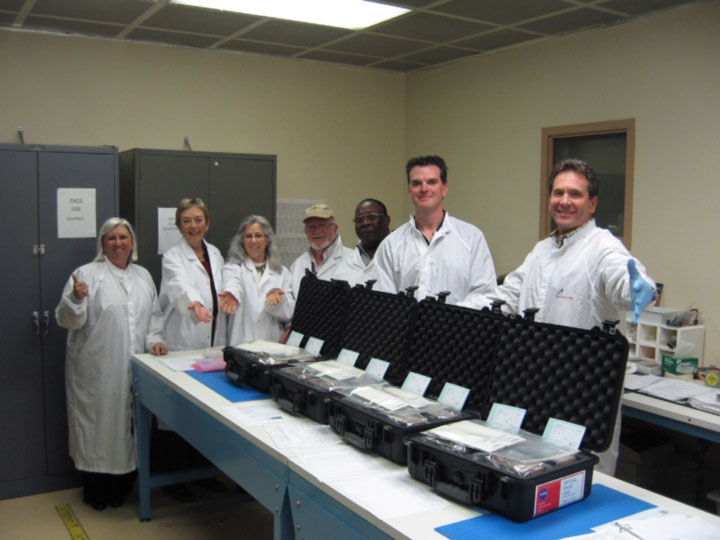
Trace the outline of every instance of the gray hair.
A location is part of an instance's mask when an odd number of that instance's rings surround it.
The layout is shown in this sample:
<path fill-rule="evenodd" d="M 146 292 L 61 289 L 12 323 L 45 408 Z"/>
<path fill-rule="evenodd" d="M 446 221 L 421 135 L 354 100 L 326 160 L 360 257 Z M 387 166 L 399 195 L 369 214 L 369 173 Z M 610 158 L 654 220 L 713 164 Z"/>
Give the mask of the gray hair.
<path fill-rule="evenodd" d="M 130 260 L 134 262 L 138 260 L 136 235 L 130 223 L 126 219 L 118 217 L 112 217 L 105 222 L 102 226 L 100 232 L 97 237 L 97 253 L 93 261 L 102 261 L 104 256 L 103 243 L 105 238 L 110 231 L 116 227 L 122 225 L 129 231 L 133 244 L 133 248 Z"/>
<path fill-rule="evenodd" d="M 230 245 L 228 252 L 228 261 L 237 264 L 242 264 L 249 259 L 244 246 L 244 235 L 247 228 L 254 224 L 259 224 L 267 238 L 267 245 L 265 255 L 267 267 L 277 271 L 281 266 L 280 254 L 274 240 L 274 233 L 271 224 L 265 217 L 258 215 L 250 215 L 245 217 L 238 227 L 238 231 L 232 239 Z"/>

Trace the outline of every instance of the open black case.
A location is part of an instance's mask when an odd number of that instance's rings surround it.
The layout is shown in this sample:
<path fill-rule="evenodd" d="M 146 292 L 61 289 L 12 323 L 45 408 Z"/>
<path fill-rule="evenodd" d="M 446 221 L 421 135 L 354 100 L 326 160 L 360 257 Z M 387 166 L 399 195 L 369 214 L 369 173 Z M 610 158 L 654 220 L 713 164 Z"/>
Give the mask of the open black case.
<path fill-rule="evenodd" d="M 350 288 L 347 283 L 336 281 L 327 281 L 318 279 L 308 271 L 302 280 L 293 317 L 292 330 L 303 335 L 299 348 L 305 347 L 311 336 L 324 341 L 319 355 L 313 356 L 312 360 L 317 360 L 323 356 L 336 354 L 341 334 L 344 328 L 348 304 L 348 295 Z M 308 352 L 285 356 L 277 355 L 272 358 L 266 354 L 246 350 L 241 346 L 228 346 L 223 349 L 223 354 L 226 364 L 225 373 L 231 381 L 238 385 L 243 383 L 264 393 L 270 393 L 270 374 L 280 368 L 310 360 Z"/>
<path fill-rule="evenodd" d="M 361 372 L 373 357 L 389 362 L 391 366 L 401 365 L 406 354 L 415 317 L 417 303 L 411 292 L 396 294 L 373 291 L 371 282 L 365 286 L 359 285 L 351 289 L 343 288 L 346 308 L 343 312 L 344 322 L 332 347 L 323 346 L 323 357 L 335 359 L 341 351 L 356 354 L 355 364 L 357 376 L 341 379 L 323 375 L 319 370 L 324 365 L 296 365 L 272 372 L 270 388 L 271 395 L 283 409 L 306 416 L 320 423 L 328 423 L 328 409 L 329 395 L 347 388 L 375 382 Z M 316 282 L 321 282 L 314 275 L 308 275 L 303 278 L 301 289 L 302 298 L 310 298 L 303 293 L 306 286 L 321 293 Z M 310 330 L 310 335 L 315 337 L 314 330 Z"/>
<path fill-rule="evenodd" d="M 586 430 L 578 453 L 570 458 L 545 460 L 532 474 L 519 475 L 502 467 L 488 465 L 487 454 L 461 445 L 447 444 L 428 434 L 413 434 L 406 439 L 408 470 L 414 478 L 432 486 L 434 490 L 458 502 L 481 506 L 517 521 L 524 521 L 587 497 L 591 492 L 593 467 L 599 459 L 589 451 L 601 452 L 610 446 L 621 397 L 628 350 L 627 340 L 615 330 L 616 320 L 590 330 L 534 322 L 529 312 L 524 319 L 483 312 L 495 320 L 495 343 L 483 362 L 465 365 L 470 393 L 467 409 L 475 409 L 483 419 L 487 417 L 493 402 L 527 410 L 521 428 L 541 436 L 549 419 L 553 418 L 585 426 Z"/>

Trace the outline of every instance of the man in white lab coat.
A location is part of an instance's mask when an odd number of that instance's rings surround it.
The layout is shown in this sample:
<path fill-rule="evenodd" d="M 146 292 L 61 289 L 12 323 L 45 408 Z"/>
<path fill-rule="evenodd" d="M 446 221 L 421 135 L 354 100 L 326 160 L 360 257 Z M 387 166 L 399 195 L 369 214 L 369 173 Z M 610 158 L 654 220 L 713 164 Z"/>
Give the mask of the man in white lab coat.
<path fill-rule="evenodd" d="M 355 215 L 353 220 L 356 234 L 359 240 L 350 257 L 343 260 L 335 275 L 336 279 L 347 281 L 350 285 L 363 284 L 370 280 L 377 280 L 377 271 L 374 256 L 380 244 L 390 232 L 389 228 L 390 220 L 386 207 L 381 201 L 374 199 L 365 199 L 356 206 Z"/>
<path fill-rule="evenodd" d="M 576 159 L 567 159 L 556 164 L 549 178 L 549 211 L 558 228 L 549 237 L 537 243 L 520 267 L 508 275 L 490 297 L 506 301 L 503 309 L 512 313 L 521 313 L 528 308 L 537 308 L 536 321 L 590 329 L 606 319 L 620 319 L 620 310 L 633 309 L 635 320 L 645 306 L 654 299 L 655 283 L 646 275 L 644 266 L 635 260 L 622 243 L 607 230 L 597 227 L 593 218 L 598 202 L 599 180 L 594 170 L 583 161 Z M 620 423 L 618 415 L 610 450 L 600 454 L 599 470 L 613 475 L 618 453 Z"/>
<path fill-rule="evenodd" d="M 497 283 L 492 258 L 483 233 L 475 226 L 450 216 L 443 206 L 443 201 L 448 192 L 447 167 L 443 159 L 437 156 L 426 156 L 410 159 L 406 165 L 408 192 L 414 207 L 414 212 L 409 221 L 390 234 L 381 244 L 375 256 L 378 273 L 376 289 L 391 292 L 403 291 L 409 287 L 419 287 L 415 295 L 419 299 L 445 291 L 449 292 L 447 303 L 464 305 L 475 296 L 491 293 Z"/>
<path fill-rule="evenodd" d="M 298 257 L 292 264 L 290 268 L 294 297 L 298 298 L 300 283 L 307 269 L 311 270 L 318 278 L 328 280 L 333 279 L 342 260 L 352 255 L 352 250 L 343 246 L 341 237 L 338 233 L 338 226 L 334 218 L 333 210 L 325 204 L 316 204 L 306 209 L 304 221 L 306 236 L 310 245 L 307 251 Z"/>

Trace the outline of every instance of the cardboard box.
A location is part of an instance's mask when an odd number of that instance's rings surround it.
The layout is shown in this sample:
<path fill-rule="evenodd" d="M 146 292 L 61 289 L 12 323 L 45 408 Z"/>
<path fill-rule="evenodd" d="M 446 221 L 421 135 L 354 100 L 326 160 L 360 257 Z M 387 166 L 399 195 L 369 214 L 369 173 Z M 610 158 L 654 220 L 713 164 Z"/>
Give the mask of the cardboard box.
<path fill-rule="evenodd" d="M 692 377 L 697 372 L 698 366 L 698 358 L 692 357 L 677 357 L 664 354 L 662 357 L 662 368 L 665 374 L 684 376 L 690 375 Z"/>

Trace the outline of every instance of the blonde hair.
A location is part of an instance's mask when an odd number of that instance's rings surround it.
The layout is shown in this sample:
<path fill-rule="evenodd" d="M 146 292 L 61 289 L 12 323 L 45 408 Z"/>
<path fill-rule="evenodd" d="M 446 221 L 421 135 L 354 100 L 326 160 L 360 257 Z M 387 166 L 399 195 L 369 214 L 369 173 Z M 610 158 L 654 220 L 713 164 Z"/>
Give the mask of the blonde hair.
<path fill-rule="evenodd" d="M 111 230 L 118 226 L 125 226 L 132 238 L 133 246 L 131 257 L 129 262 L 134 262 L 138 260 L 136 236 L 130 223 L 126 219 L 118 217 L 112 217 L 103 224 L 97 238 L 97 253 L 93 261 L 102 261 L 104 256 L 103 243 L 105 238 Z"/>

